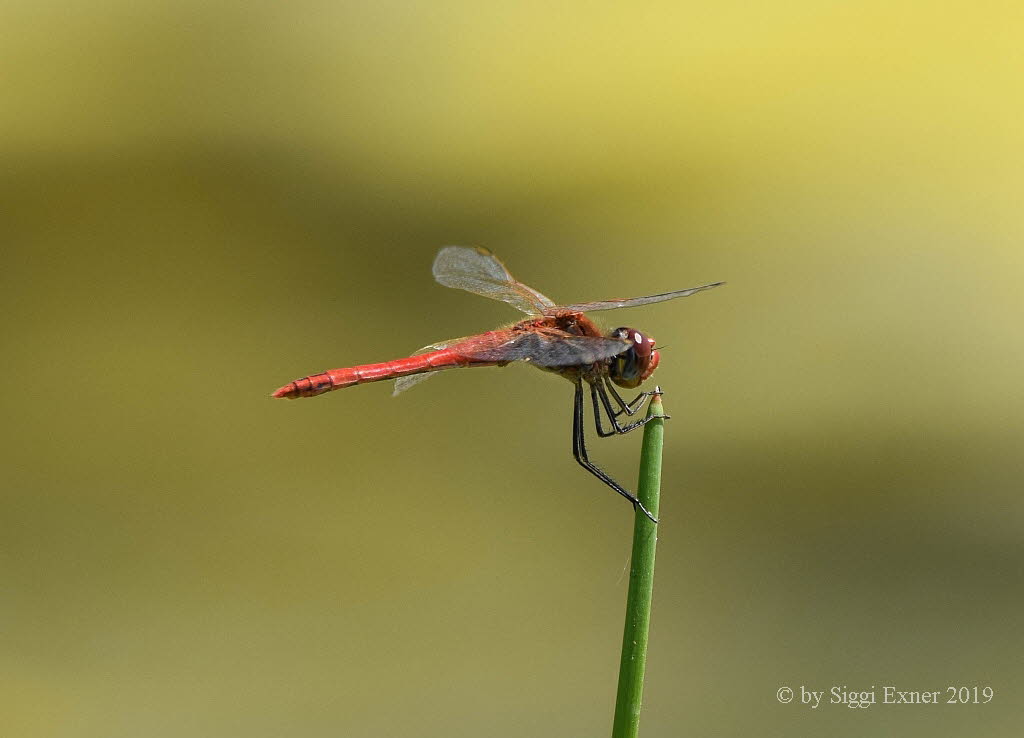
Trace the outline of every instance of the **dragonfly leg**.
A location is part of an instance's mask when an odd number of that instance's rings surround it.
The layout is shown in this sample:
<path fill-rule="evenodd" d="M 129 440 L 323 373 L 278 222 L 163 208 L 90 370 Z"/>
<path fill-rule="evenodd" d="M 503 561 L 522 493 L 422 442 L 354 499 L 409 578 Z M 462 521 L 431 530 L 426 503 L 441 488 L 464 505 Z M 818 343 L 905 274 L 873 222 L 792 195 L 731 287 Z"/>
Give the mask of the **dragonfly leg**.
<path fill-rule="evenodd" d="M 629 432 L 644 425 L 651 420 L 658 418 L 667 419 L 671 416 L 663 415 L 649 415 L 639 420 L 624 426 L 620 426 L 618 422 L 617 417 L 613 410 L 607 393 L 603 385 L 598 382 L 596 382 L 591 385 L 592 397 L 594 395 L 595 415 L 599 417 L 599 410 L 597 401 L 597 397 L 600 397 L 601 403 L 608 415 L 615 433 L 622 434 Z M 598 426 L 600 429 L 600 420 L 598 419 Z"/>
<path fill-rule="evenodd" d="M 616 430 L 605 430 L 602 421 L 602 405 L 599 401 L 596 383 L 590 383 L 590 390 L 597 435 L 602 438 L 616 435 Z M 617 416 L 611 413 L 610 407 L 605 406 L 605 409 L 608 413 L 613 425 Z"/>
<path fill-rule="evenodd" d="M 584 468 L 633 504 L 634 508 L 639 508 L 648 518 L 657 523 L 658 521 L 643 505 L 636 497 L 620 485 L 602 470 L 590 461 L 586 452 L 584 425 L 585 406 L 582 385 L 582 381 L 577 381 L 575 390 L 573 420 L 573 455 L 577 462 Z"/>
<path fill-rule="evenodd" d="M 620 396 L 609 377 L 606 374 L 603 378 L 605 386 L 621 409 L 615 413 L 615 418 L 624 413 L 631 416 L 640 410 L 640 406 L 643 400 L 655 394 L 663 394 L 656 391 L 643 392 L 633 399 L 627 402 Z"/>

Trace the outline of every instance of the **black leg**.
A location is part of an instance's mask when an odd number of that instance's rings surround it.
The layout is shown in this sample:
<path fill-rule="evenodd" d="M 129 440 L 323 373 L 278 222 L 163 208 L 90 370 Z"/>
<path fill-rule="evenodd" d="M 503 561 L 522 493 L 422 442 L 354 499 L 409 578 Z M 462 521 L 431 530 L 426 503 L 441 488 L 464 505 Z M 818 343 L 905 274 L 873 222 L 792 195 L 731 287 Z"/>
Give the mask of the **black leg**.
<path fill-rule="evenodd" d="M 603 438 L 616 435 L 615 429 L 608 431 L 604 430 L 602 422 L 601 411 L 602 406 L 599 402 L 596 384 L 590 384 L 590 390 L 594 414 L 597 436 Z M 609 417 L 614 426 L 616 422 L 616 415 L 612 414 L 606 405 L 605 410 L 609 413 Z"/>
<path fill-rule="evenodd" d="M 610 378 L 606 374 L 603 378 L 605 386 L 621 409 L 614 414 L 614 417 L 618 417 L 623 413 L 631 416 L 640 410 L 643 400 L 657 393 L 656 391 L 644 392 L 641 393 L 631 401 L 627 402 L 620 396 Z"/>
<path fill-rule="evenodd" d="M 644 507 L 640 501 L 589 460 L 585 445 L 584 421 L 585 407 L 582 385 L 582 380 L 577 380 L 575 389 L 573 419 L 573 455 L 577 462 L 584 468 L 633 504 L 635 508 L 639 508 L 648 518 L 657 523 L 657 519 Z"/>
<path fill-rule="evenodd" d="M 609 417 L 615 433 L 624 434 L 642 426 L 651 420 L 658 418 L 666 419 L 670 417 L 666 415 L 650 415 L 625 426 L 620 426 L 617 420 L 617 416 L 614 412 L 607 394 L 604 387 L 600 382 L 591 383 L 592 398 L 593 396 L 595 414 L 599 430 L 599 434 L 601 434 L 600 411 L 598 406 L 597 397 L 600 397 L 601 403 Z"/>

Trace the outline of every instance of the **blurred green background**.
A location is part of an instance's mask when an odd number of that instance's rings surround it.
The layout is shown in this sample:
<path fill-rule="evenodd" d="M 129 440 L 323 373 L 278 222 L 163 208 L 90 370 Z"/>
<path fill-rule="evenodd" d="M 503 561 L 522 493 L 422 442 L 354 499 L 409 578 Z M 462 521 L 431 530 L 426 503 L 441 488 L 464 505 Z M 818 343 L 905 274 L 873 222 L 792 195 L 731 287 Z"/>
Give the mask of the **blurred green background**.
<path fill-rule="evenodd" d="M 595 316 L 644 329 L 668 346 L 657 376 L 671 413 L 643 736 L 1019 736 L 1024 722 L 1024 461 L 1022 40 L 1019 2 L 966 2 L 663 3 L 6 3 L 0 8 L 3 301 L 5 374 L 0 565 L 0 734 L 13 737 L 360 736 L 591 736 L 610 732 L 631 532 L 630 508 L 571 461 L 569 383 L 523 367 L 448 373 L 394 400 L 387 382 L 291 403 L 267 399 L 274 387 L 321 369 L 397 358 L 430 341 L 482 331 L 517 318 L 508 307 L 433 284 L 430 263 L 442 244 L 486 245 L 521 279 L 563 302 L 660 292 L 724 278 L 729 286 L 684 301 Z M 992 686 L 992 704 L 805 708 L 776 702 L 778 687 L 865 690 L 890 684 L 902 689 Z M 640 437 L 592 441 L 594 458 L 632 487 Z"/>

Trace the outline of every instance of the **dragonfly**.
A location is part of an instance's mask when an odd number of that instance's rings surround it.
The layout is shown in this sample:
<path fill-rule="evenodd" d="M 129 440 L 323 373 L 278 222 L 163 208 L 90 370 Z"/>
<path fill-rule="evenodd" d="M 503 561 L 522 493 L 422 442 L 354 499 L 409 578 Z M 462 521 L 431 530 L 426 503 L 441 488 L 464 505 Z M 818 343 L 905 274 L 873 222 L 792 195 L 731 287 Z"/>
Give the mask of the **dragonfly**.
<path fill-rule="evenodd" d="M 496 255 L 483 248 L 450 246 L 440 249 L 433 264 L 433 277 L 443 286 L 460 289 L 506 303 L 530 316 L 510 326 L 471 336 L 431 344 L 410 356 L 386 362 L 335 369 L 297 379 L 272 392 L 275 399 L 310 397 L 358 384 L 395 379 L 395 395 L 444 370 L 471 367 L 503 366 L 520 361 L 565 378 L 574 384 L 572 450 L 575 461 L 657 523 L 656 519 L 635 496 L 590 460 L 585 443 L 585 386 L 589 389 L 597 435 L 602 438 L 629 432 L 662 415 L 652 414 L 633 422 L 620 422 L 620 417 L 636 415 L 645 399 L 661 391 L 642 392 L 631 400 L 625 400 L 615 388 L 635 389 L 652 376 L 660 361 L 655 339 L 631 327 L 619 327 L 605 334 L 585 313 L 652 304 L 688 296 L 725 284 L 717 282 L 686 289 L 640 297 L 561 305 L 515 279 Z M 611 427 L 605 428 L 602 411 Z"/>

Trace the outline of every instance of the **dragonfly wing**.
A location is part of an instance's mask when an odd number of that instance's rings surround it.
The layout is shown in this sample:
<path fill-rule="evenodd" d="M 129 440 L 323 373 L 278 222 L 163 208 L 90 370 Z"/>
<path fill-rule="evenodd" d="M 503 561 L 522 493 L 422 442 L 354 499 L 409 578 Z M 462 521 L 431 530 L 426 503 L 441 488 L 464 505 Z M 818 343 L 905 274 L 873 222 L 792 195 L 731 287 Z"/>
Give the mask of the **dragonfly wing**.
<path fill-rule="evenodd" d="M 392 395 L 395 396 L 423 382 L 432 377 L 436 376 L 440 372 L 426 372 L 420 374 L 410 375 L 396 378 Z"/>
<path fill-rule="evenodd" d="M 500 362 L 523 361 L 532 363 L 542 367 L 557 367 L 587 365 L 618 355 L 629 349 L 631 344 L 627 339 L 581 336 L 565 333 L 548 333 L 522 332 L 492 343 L 481 343 L 456 350 L 473 359 Z"/>
<path fill-rule="evenodd" d="M 560 310 L 570 310 L 576 312 L 588 312 L 651 304 L 688 296 L 725 284 L 725 282 L 717 282 L 692 288 L 642 297 L 582 303 L 559 307 Z"/>
<path fill-rule="evenodd" d="M 396 378 L 392 395 L 395 396 L 417 385 L 438 374 L 441 370 L 403 376 Z M 462 338 L 435 343 L 425 346 L 413 353 L 413 356 L 443 349 L 448 347 L 453 344 L 466 340 Z"/>
<path fill-rule="evenodd" d="M 519 310 L 530 315 L 540 315 L 555 305 L 549 298 L 514 279 L 499 259 L 486 249 L 449 246 L 440 250 L 433 264 L 433 274 L 437 282 L 445 286 L 464 290 L 507 303 Z"/>

